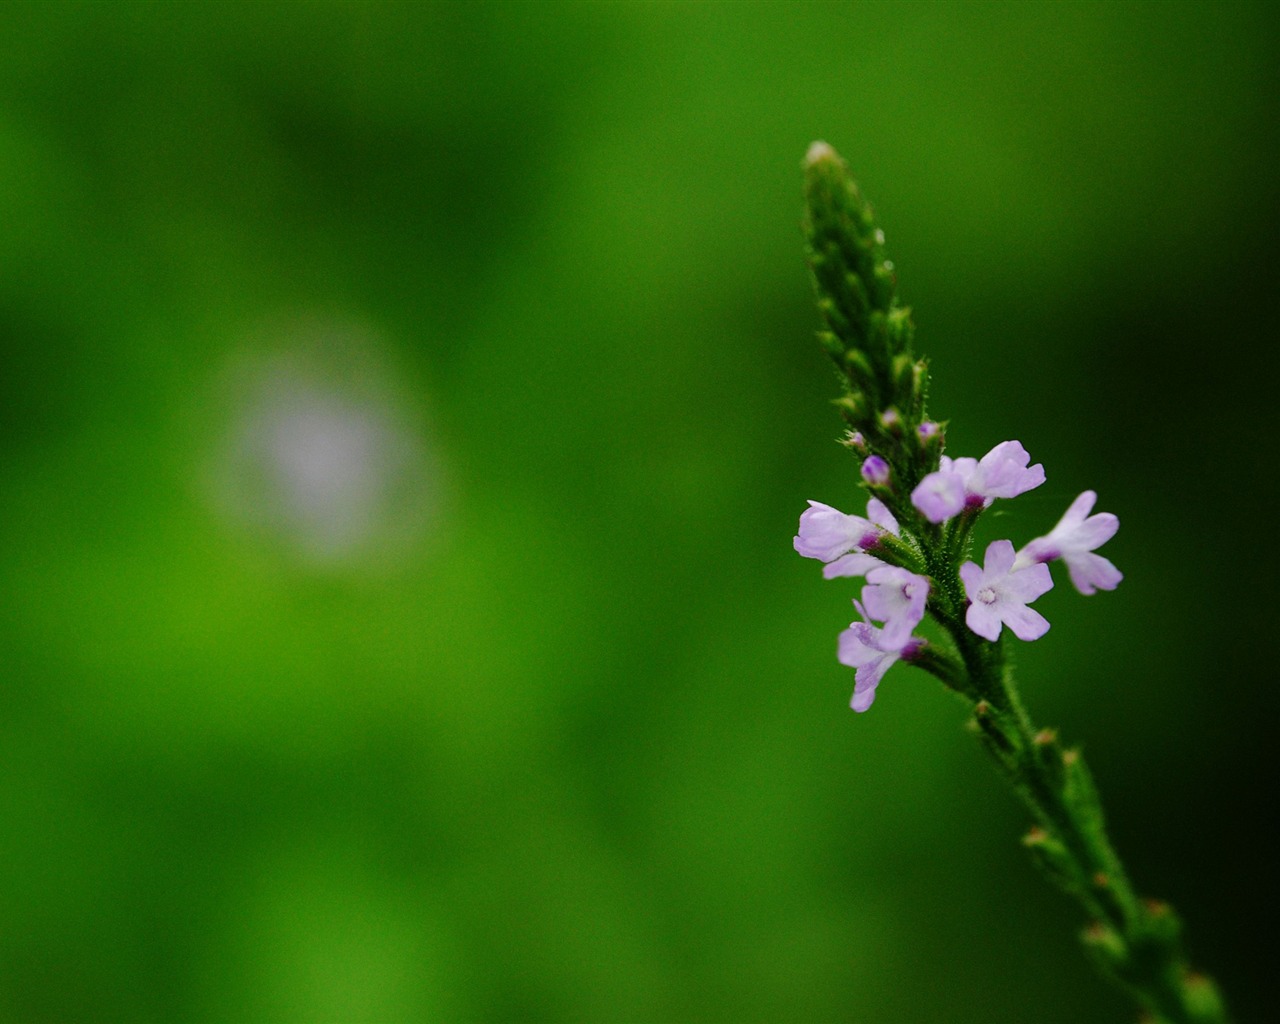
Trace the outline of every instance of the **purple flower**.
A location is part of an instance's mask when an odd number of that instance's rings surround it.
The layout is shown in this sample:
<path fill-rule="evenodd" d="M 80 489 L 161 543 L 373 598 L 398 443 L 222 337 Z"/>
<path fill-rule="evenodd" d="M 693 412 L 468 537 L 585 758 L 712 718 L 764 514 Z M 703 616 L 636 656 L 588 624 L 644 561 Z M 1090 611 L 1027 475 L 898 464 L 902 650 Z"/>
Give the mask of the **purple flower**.
<path fill-rule="evenodd" d="M 924 618 L 929 591 L 929 580 L 900 567 L 880 566 L 867 572 L 867 583 L 862 592 L 863 604 L 871 617 L 884 622 L 882 641 L 885 646 L 899 650 L 909 639 L 914 629 Z"/>
<path fill-rule="evenodd" d="M 1037 563 L 1023 568 L 1015 567 L 1015 551 L 1009 540 L 998 540 L 991 543 L 986 550 L 984 568 L 967 561 L 959 570 L 970 605 L 966 614 L 966 623 L 972 631 L 990 641 L 998 639 L 1003 624 L 1008 626 L 1018 638 L 1027 641 L 1038 639 L 1048 631 L 1050 625 L 1046 619 L 1026 605 L 1053 588 L 1052 578 L 1046 566 Z"/>
<path fill-rule="evenodd" d="M 884 563 L 865 552 L 867 548 L 874 548 L 885 530 L 898 535 L 899 528 L 895 519 L 882 502 L 873 498 L 868 503 L 867 518 L 843 513 L 829 506 L 813 501 L 808 502 L 810 507 L 800 516 L 799 531 L 793 542 L 795 550 L 803 556 L 827 562 L 823 572 L 825 578 L 862 575 Z"/>
<path fill-rule="evenodd" d="M 888 483 L 890 476 L 890 468 L 886 460 L 877 455 L 870 455 L 863 463 L 861 469 L 861 475 L 868 484 L 882 486 Z"/>
<path fill-rule="evenodd" d="M 951 459 L 946 456 L 941 457 L 939 470 L 927 475 L 911 494 L 912 503 L 931 523 L 941 523 L 957 514 L 967 506 L 987 508 L 995 498 L 1011 498 L 1042 484 L 1046 478 L 1042 465 L 1029 466 L 1030 457 L 1019 441 L 1006 441 L 997 445 L 979 461 L 972 458 Z"/>
<path fill-rule="evenodd" d="M 1066 564 L 1072 583 L 1081 594 L 1092 595 L 1097 589 L 1113 590 L 1124 577 L 1108 559 L 1092 552 L 1112 537 L 1118 529 L 1118 517 L 1109 513 L 1089 515 L 1096 501 L 1096 492 L 1089 490 L 1078 496 L 1049 535 L 1031 540 L 1018 554 L 1014 569 L 1060 558 Z"/>
<path fill-rule="evenodd" d="M 838 661 L 856 669 L 855 688 L 851 701 L 852 710 L 865 712 L 875 699 L 876 688 L 887 670 L 901 658 L 909 659 L 924 645 L 922 640 L 911 638 L 904 644 L 895 646 L 885 643 L 884 631 L 871 624 L 863 607 L 855 601 L 855 606 L 864 621 L 853 623 L 840 634 L 838 641 Z"/>

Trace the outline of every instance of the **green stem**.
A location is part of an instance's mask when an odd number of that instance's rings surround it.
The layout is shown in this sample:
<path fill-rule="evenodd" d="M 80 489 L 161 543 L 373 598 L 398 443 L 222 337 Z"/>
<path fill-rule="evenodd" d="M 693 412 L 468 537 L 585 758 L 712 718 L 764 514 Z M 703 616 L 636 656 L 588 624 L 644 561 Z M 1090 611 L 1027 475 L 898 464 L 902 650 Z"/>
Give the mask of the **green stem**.
<path fill-rule="evenodd" d="M 1079 750 L 1062 748 L 1054 732 L 1036 728 L 1021 701 L 1001 643 L 984 643 L 964 625 L 953 601 L 945 597 L 933 612 L 953 639 L 969 678 L 969 690 L 981 697 L 974 710 L 977 732 L 1037 823 L 1024 842 L 1050 878 L 1081 905 L 1093 923 L 1083 932 L 1083 941 L 1101 970 L 1125 989 L 1159 1024 L 1225 1024 L 1230 1019 L 1211 979 L 1190 970 L 1180 942 L 1180 924 L 1167 904 L 1139 899 L 1106 833 L 1099 797 Z"/>

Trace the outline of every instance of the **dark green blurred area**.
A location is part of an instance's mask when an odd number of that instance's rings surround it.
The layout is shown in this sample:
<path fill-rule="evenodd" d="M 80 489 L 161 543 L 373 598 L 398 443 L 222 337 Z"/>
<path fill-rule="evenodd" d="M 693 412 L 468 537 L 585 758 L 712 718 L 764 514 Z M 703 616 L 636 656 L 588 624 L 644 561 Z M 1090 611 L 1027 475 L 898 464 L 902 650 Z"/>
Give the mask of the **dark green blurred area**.
<path fill-rule="evenodd" d="M 1241 1019 L 1261 1019 L 1275 901 L 1273 747 L 1273 460 L 1277 247 L 1277 31 L 1259 4 L 496 4 L 11 4 L 0 11 L 0 1020 L 41 1021 L 1130 1021 L 1130 1008 L 1093 976 L 1075 942 L 1075 912 L 1036 876 L 1016 843 L 1026 822 L 963 728 L 964 710 L 924 674 L 895 668 L 866 716 L 847 710 L 853 675 L 833 659 L 854 591 L 790 549 L 805 498 L 857 510 L 856 465 L 843 449 L 801 257 L 799 159 L 815 137 L 840 148 L 879 210 L 955 455 L 1016 436 L 1047 469 L 1048 483 L 984 526 L 1019 543 L 1048 530 L 1078 491 L 1093 487 L 1123 527 L 1106 552 L 1127 574 L 1119 591 L 1082 600 L 1064 580 L 1038 605 L 1055 627 L 1017 652 L 1025 696 L 1037 718 L 1084 742 L 1137 884 L 1182 910 L 1196 961 L 1218 976 Z"/>

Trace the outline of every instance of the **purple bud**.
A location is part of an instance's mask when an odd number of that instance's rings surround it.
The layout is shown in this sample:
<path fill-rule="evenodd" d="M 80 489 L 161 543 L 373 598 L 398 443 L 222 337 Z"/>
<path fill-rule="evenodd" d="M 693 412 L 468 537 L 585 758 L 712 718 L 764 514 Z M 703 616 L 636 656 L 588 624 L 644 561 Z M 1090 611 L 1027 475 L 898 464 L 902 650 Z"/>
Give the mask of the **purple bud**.
<path fill-rule="evenodd" d="M 887 462 L 881 457 L 877 455 L 871 455 L 862 463 L 861 472 L 864 481 L 873 486 L 883 486 L 888 483 L 890 476 L 890 468 Z"/>
<path fill-rule="evenodd" d="M 880 417 L 880 423 L 890 433 L 898 433 L 901 426 L 901 417 L 897 410 L 893 408 L 889 408 L 882 413 Z"/>
<path fill-rule="evenodd" d="M 923 421 L 918 428 L 918 433 L 921 440 L 927 442 L 939 437 L 941 433 L 941 428 L 936 422 L 930 421 Z"/>

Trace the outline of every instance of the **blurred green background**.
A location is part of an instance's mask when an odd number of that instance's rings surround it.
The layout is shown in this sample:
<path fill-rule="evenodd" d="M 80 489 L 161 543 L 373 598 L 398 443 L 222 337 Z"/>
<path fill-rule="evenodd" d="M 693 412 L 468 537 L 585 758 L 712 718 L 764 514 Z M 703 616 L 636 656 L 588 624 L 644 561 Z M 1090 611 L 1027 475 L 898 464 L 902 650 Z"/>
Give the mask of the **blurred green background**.
<path fill-rule="evenodd" d="M 854 591 L 790 549 L 805 498 L 857 510 L 856 465 L 842 448 L 801 253 L 799 159 L 815 137 L 840 148 L 879 210 L 955 455 L 1020 438 L 1049 480 L 984 526 L 1019 543 L 1047 530 L 1079 491 L 1092 486 L 1124 525 L 1106 552 L 1127 574 L 1119 591 L 1082 600 L 1064 580 L 1040 604 L 1055 628 L 1016 654 L 1034 715 L 1084 741 L 1136 882 L 1183 911 L 1196 961 L 1217 975 L 1242 1019 L 1261 1019 L 1274 909 L 1274 624 L 1273 464 L 1277 251 L 1277 30 L 1259 4 L 1066 4 L 35 4 L 0 7 L 0 1019 L 11 1021 L 655 1021 L 1061 1022 L 1133 1020 L 1127 1003 L 1095 979 L 1075 944 L 1076 912 L 1039 880 L 1016 843 L 1027 822 L 963 728 L 964 709 L 923 673 L 895 668 L 866 716 L 847 710 L 853 675 L 833 659 Z"/>

